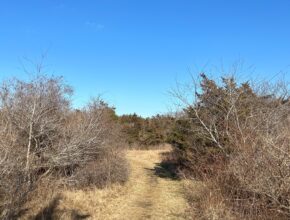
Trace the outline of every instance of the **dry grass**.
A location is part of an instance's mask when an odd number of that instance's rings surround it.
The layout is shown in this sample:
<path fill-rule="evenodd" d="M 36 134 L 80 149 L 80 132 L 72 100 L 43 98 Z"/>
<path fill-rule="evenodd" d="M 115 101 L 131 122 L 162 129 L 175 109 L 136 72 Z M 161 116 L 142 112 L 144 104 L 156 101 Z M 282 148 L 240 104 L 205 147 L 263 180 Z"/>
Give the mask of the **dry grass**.
<path fill-rule="evenodd" d="M 220 192 L 219 192 L 208 182 L 195 181 L 187 180 L 185 183 L 185 188 L 187 192 L 187 198 L 190 203 L 191 208 L 190 211 L 191 216 L 195 219 L 206 220 L 236 220 L 238 219 L 230 210 L 226 205 L 223 197 Z"/>
<path fill-rule="evenodd" d="M 160 150 L 128 150 L 127 157 L 131 166 L 131 175 L 128 182 L 124 185 L 114 185 L 110 187 L 102 189 L 74 190 L 67 190 L 61 193 L 58 197 L 56 192 L 52 193 L 56 199 L 53 200 L 51 195 L 47 197 L 47 202 L 42 202 L 42 208 L 39 207 L 34 209 L 34 213 L 42 211 L 53 211 L 53 219 L 134 219 L 189 219 L 187 211 L 189 207 L 186 200 L 183 195 L 183 181 L 176 180 L 168 176 L 159 177 L 156 168 L 161 161 L 161 154 L 170 151 L 170 147 Z M 42 209 L 49 204 L 51 209 Z M 31 213 L 26 215 L 28 220 L 31 215 Z M 37 201 L 34 201 L 33 205 L 36 206 Z M 41 218 L 41 214 L 37 216 Z"/>

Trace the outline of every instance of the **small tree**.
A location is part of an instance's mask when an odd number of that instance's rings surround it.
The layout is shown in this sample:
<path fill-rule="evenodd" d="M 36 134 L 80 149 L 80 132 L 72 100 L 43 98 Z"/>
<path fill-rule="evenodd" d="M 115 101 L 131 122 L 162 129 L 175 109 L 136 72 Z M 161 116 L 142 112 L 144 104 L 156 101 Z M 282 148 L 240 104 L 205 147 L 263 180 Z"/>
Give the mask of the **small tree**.
<path fill-rule="evenodd" d="M 76 111 L 71 108 L 71 101 L 72 89 L 63 82 L 62 78 L 39 75 L 29 82 L 14 80 L 3 83 L 0 89 L 0 172 L 0 215 L 2 219 L 10 219 L 15 217 L 25 202 L 28 196 L 42 179 L 50 175 L 56 181 L 63 178 L 65 184 L 78 185 L 82 180 L 82 176 L 76 174 L 91 164 L 96 163 L 107 168 L 102 169 L 102 175 L 115 172 L 110 168 L 113 163 L 114 168 L 118 167 L 119 178 L 121 174 L 126 174 L 127 166 L 121 155 L 110 156 L 117 153 L 116 143 L 122 143 L 116 140 L 118 133 L 115 124 L 114 110 L 98 98 L 93 100 L 81 110 Z M 95 178 L 93 184 L 98 185 L 98 181 L 102 181 L 102 177 Z M 95 170 L 102 168 L 94 166 Z M 104 158 L 108 159 L 106 164 Z"/>
<path fill-rule="evenodd" d="M 183 114 L 176 125 L 175 129 L 172 143 L 176 146 L 178 156 L 182 164 L 193 173 L 208 177 L 219 177 L 217 183 L 226 196 L 230 197 L 231 205 L 236 204 L 244 212 L 249 212 L 257 216 L 261 210 L 274 210 L 278 213 L 289 215 L 290 193 L 289 163 L 290 159 L 289 130 L 290 105 L 289 100 L 289 87 L 286 82 L 273 85 L 264 84 L 255 89 L 248 83 L 237 84 L 233 77 L 223 78 L 221 85 L 208 78 L 205 74 L 201 74 L 201 80 L 193 82 L 193 102 L 189 102 L 180 89 L 173 93 L 184 105 Z M 186 132 L 177 132 L 182 130 Z"/>
<path fill-rule="evenodd" d="M 60 131 L 65 115 L 69 109 L 69 98 L 72 92 L 71 88 L 62 83 L 62 78 L 49 78 L 45 76 L 37 76 L 34 80 L 27 82 L 14 79 L 3 83 L 0 89 L 1 131 L 0 129 L 1 143 L 1 152 L 5 152 L 5 156 L 3 160 L 5 171 L 1 178 L 1 190 L 5 198 L 5 204 L 1 207 L 8 207 L 19 203 L 18 207 L 24 202 L 28 192 L 32 189 L 36 180 L 35 176 L 42 168 L 43 160 L 45 160 L 45 152 L 52 149 L 54 145 L 60 138 Z M 41 172 L 45 173 L 50 170 L 46 169 Z M 6 215 L 11 217 L 11 213 L 7 213 Z M 12 210 L 17 208 L 7 208 Z M 17 195 L 12 197 L 11 195 Z"/>

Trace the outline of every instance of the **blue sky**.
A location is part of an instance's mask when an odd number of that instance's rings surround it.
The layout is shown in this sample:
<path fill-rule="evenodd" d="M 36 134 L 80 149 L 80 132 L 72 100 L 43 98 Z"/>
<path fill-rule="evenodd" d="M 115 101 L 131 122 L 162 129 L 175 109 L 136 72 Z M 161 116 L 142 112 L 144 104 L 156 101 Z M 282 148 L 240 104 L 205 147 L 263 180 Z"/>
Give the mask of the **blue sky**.
<path fill-rule="evenodd" d="M 24 57 L 37 61 L 42 53 L 48 53 L 45 62 L 47 72 L 65 77 L 66 81 L 75 88 L 74 105 L 81 106 L 91 97 L 100 94 L 112 104 L 116 106 L 118 114 L 135 112 L 141 115 L 146 116 L 166 112 L 170 106 L 171 99 L 167 92 L 175 85 L 175 80 L 183 82 L 189 79 L 189 70 L 194 73 L 204 68 L 213 67 L 229 66 L 238 60 L 243 60 L 246 67 L 243 74 L 247 77 L 260 77 L 268 79 L 280 71 L 284 71 L 289 80 L 290 50 L 290 1 L 274 0 L 159 0 L 17 0 L 0 0 L 0 79 L 7 78 L 13 76 L 24 78 L 28 77 L 23 73 L 22 64 L 29 65 L 24 59 Z M 211 75 L 218 76 L 219 72 L 214 69 Z"/>

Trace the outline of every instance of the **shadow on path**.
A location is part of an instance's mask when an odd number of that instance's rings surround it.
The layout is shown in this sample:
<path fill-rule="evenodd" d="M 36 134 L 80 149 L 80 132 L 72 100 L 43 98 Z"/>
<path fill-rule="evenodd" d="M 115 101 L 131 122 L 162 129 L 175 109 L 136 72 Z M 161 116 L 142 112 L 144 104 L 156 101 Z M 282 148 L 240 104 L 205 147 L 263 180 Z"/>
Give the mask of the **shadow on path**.
<path fill-rule="evenodd" d="M 164 161 L 160 163 L 155 163 L 155 167 L 153 169 L 149 168 L 144 168 L 147 170 L 153 172 L 154 175 L 160 178 L 164 178 L 174 180 L 180 180 L 177 174 L 177 164 L 169 161 Z"/>

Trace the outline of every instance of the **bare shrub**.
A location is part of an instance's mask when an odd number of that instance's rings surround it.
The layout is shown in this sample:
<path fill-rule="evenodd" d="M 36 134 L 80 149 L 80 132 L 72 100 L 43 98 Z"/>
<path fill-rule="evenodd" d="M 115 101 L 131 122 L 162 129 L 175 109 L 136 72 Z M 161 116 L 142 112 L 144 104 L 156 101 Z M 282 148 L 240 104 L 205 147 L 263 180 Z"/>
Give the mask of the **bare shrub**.
<path fill-rule="evenodd" d="M 44 76 L 40 76 L 29 82 L 20 81 L 16 79 L 3 83 L 0 89 L 1 126 L 0 131 L 1 141 L 0 145 L 3 164 L 1 167 L 1 193 L 3 197 L 4 204 L 1 205 L 3 218 L 11 218 L 12 212 L 17 213 L 22 205 L 26 200 L 27 195 L 34 187 L 35 182 L 41 177 L 35 178 L 40 171 L 43 175 L 48 170 L 44 169 L 42 161 L 45 159 L 45 151 L 53 146 L 53 143 L 59 139 L 59 132 L 63 116 L 68 109 L 70 100 L 66 97 L 70 95 L 71 90 L 62 84 L 60 78 L 48 78 Z"/>
<path fill-rule="evenodd" d="M 69 172 L 77 166 L 81 166 L 89 162 L 97 159 L 104 151 L 106 147 L 105 143 L 107 140 L 109 129 L 108 125 L 107 127 L 103 118 L 104 111 L 103 107 L 98 99 L 91 103 L 81 111 L 77 111 L 68 115 L 65 120 L 62 126 L 61 134 L 62 138 L 54 145 L 54 151 L 49 151 L 47 155 L 48 161 L 48 165 L 54 168 L 61 168 Z"/>
<path fill-rule="evenodd" d="M 85 168 L 91 169 L 90 165 L 94 163 L 99 165 L 94 167 L 96 173 L 103 173 L 94 180 L 95 185 L 104 184 L 103 176 L 116 171 L 115 176 L 106 181 L 106 183 L 126 180 L 117 175 L 127 174 L 127 167 L 123 161 L 121 152 L 117 157 L 115 152 L 120 152 L 118 147 L 122 142 L 117 140 L 119 132 L 114 122 L 115 110 L 99 99 L 95 99 L 80 111 L 72 111 L 70 99 L 73 90 L 64 83 L 61 78 L 40 75 L 28 82 L 15 79 L 3 83 L 0 89 L 0 169 L 0 210 L 1 218 L 6 219 L 14 218 L 21 210 L 23 205 L 40 180 L 49 176 L 53 179 L 62 179 L 65 184 L 70 184 L 71 180 L 79 182 L 82 177 L 74 178 L 79 171 Z"/>
<path fill-rule="evenodd" d="M 79 188 L 82 187 L 93 187 L 98 186 L 96 187 L 102 188 L 108 185 L 115 183 L 125 183 L 127 180 L 129 175 L 128 164 L 122 152 L 114 151 L 105 153 L 107 154 L 97 161 L 92 162 L 80 168 L 72 178 L 76 183 L 75 187 Z"/>
<path fill-rule="evenodd" d="M 240 218 L 234 214 L 232 210 L 228 209 L 225 199 L 218 188 L 213 184 L 215 183 L 210 181 L 198 182 L 186 181 L 185 185 L 185 189 L 187 192 L 186 196 L 189 203 L 192 208 L 189 213 L 194 219 L 207 220 L 211 219 L 222 220 L 236 220 Z"/>
<path fill-rule="evenodd" d="M 102 187 L 115 182 L 125 182 L 128 177 L 128 167 L 123 150 L 124 143 L 120 135 L 120 127 L 116 122 L 115 113 L 108 105 L 99 99 L 95 99 L 86 107 L 81 111 L 75 112 L 66 129 L 69 133 L 68 137 L 75 137 L 80 136 L 83 138 L 78 138 L 67 146 L 70 153 L 65 153 L 62 155 L 67 155 L 67 165 L 75 169 L 75 173 L 67 179 L 72 186 L 79 187 L 93 186 Z M 59 158 L 60 164 L 63 164 L 64 158 Z"/>
<path fill-rule="evenodd" d="M 247 211 L 248 210 L 254 208 L 254 210 L 249 210 L 257 213 L 254 214 L 260 214 L 261 209 L 276 210 L 277 208 L 278 213 L 284 213 L 289 216 L 290 210 L 290 175 L 289 171 L 290 159 L 289 119 L 282 117 L 285 110 L 281 109 L 282 113 L 276 108 L 275 115 L 267 116 L 265 123 L 269 126 L 262 134 L 257 127 L 256 130 L 256 135 L 250 139 L 251 143 L 251 147 L 241 150 L 232 157 L 229 163 L 228 174 L 237 180 L 241 188 L 235 191 L 242 197 L 251 200 L 251 203 L 239 204 L 242 209 Z"/>

